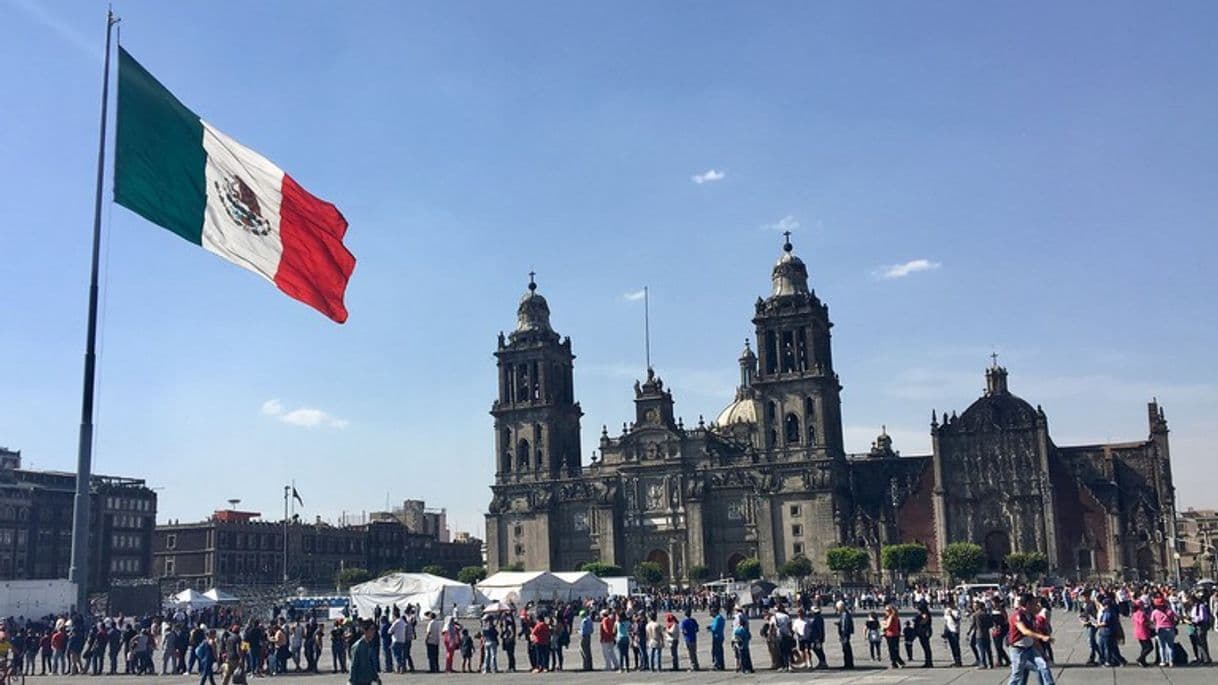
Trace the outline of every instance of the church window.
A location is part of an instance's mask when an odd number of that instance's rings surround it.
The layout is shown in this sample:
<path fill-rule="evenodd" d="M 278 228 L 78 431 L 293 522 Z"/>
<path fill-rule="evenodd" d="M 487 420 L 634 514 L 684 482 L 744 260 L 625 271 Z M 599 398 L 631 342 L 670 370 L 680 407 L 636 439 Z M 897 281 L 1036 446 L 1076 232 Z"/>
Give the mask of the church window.
<path fill-rule="evenodd" d="M 793 524 L 791 527 L 791 533 L 793 537 L 803 537 L 803 526 L 800 524 Z"/>
<path fill-rule="evenodd" d="M 517 367 L 517 392 L 516 401 L 527 401 L 529 391 L 528 364 L 519 364 Z"/>
<path fill-rule="evenodd" d="M 807 424 L 806 437 L 806 444 L 812 445 L 816 444 L 814 423 L 811 417 L 815 416 L 814 405 L 814 400 L 810 397 L 806 397 L 804 403 L 804 416 Z"/>
<path fill-rule="evenodd" d="M 797 369 L 800 371 L 807 371 L 809 367 L 808 358 L 808 350 L 806 332 L 806 328 L 801 327 L 797 330 L 796 341 Z"/>
<path fill-rule="evenodd" d="M 539 366 L 538 362 L 533 362 L 530 376 L 531 382 L 531 400 L 541 400 L 541 387 L 539 370 Z"/>
<path fill-rule="evenodd" d="M 767 331 L 765 334 L 765 369 L 767 374 L 774 374 L 777 370 L 778 350 L 777 337 L 774 331 Z"/>
<path fill-rule="evenodd" d="M 520 544 L 516 544 L 514 550 L 515 556 L 519 557 L 524 555 L 525 549 L 524 551 L 524 546 Z"/>
<path fill-rule="evenodd" d="M 793 413 L 787 413 L 785 420 L 785 438 L 787 444 L 799 444 L 801 440 L 801 431 L 799 418 Z"/>
<path fill-rule="evenodd" d="M 517 459 L 518 467 L 523 470 L 528 468 L 528 463 L 530 455 L 530 445 L 527 439 L 520 439 L 517 445 Z"/>
<path fill-rule="evenodd" d="M 513 532 L 516 537 L 519 537 L 523 535 L 523 526 L 517 523 L 514 527 Z"/>
<path fill-rule="evenodd" d="M 804 553 L 804 547 L 803 543 L 797 543 L 799 542 L 793 544 L 793 556 L 802 556 Z"/>
<path fill-rule="evenodd" d="M 801 505 L 790 505 L 789 510 L 791 517 L 795 518 L 801 516 Z"/>
<path fill-rule="evenodd" d="M 775 402 L 771 401 L 766 405 L 766 418 L 767 422 L 772 422 L 776 419 L 777 406 Z"/>
<path fill-rule="evenodd" d="M 781 347 L 781 372 L 789 372 L 794 370 L 795 360 L 795 346 L 793 334 L 790 330 L 782 332 Z"/>

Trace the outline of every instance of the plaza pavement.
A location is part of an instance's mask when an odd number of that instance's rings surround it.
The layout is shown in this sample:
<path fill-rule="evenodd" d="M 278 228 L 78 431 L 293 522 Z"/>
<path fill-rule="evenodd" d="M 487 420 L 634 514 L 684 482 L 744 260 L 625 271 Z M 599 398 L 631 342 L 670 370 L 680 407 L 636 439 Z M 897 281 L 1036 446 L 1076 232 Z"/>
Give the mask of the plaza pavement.
<path fill-rule="evenodd" d="M 1001 685 L 1007 681 L 1009 668 L 981 669 L 945 667 L 951 657 L 944 640 L 932 639 L 932 653 L 937 667 L 927 670 L 914 665 L 895 671 L 886 668 L 886 662 L 871 662 L 867 656 L 868 648 L 861 634 L 856 633 L 854 647 L 856 670 L 848 671 L 837 669 L 783 673 L 767 670 L 771 660 L 763 642 L 755 638 L 752 653 L 757 674 L 745 677 L 729 671 L 615 673 L 566 671 L 547 674 L 514 673 L 493 675 L 473 674 L 382 674 L 385 685 L 418 682 L 450 683 L 457 685 L 492 682 L 504 685 L 545 682 L 633 685 L 657 683 L 723 683 L 755 680 L 771 685 L 815 682 L 826 685 Z M 1056 654 L 1055 677 L 1059 685 L 1211 685 L 1218 682 L 1218 666 L 1187 666 L 1170 669 L 1140 668 L 1135 664 L 1123 668 L 1083 667 L 1089 653 L 1085 636 L 1074 616 L 1059 610 L 1055 615 Z M 200 676 L 160 676 L 74 677 L 35 676 L 27 679 L 30 684 L 70 682 L 81 683 L 96 682 L 107 685 L 143 685 L 197 683 Z M 319 674 L 278 676 L 274 678 L 251 678 L 249 682 L 261 685 L 315 685 L 346 682 L 344 675 L 327 672 Z M 699 662 L 704 668 L 711 663 L 709 635 L 704 630 L 699 643 Z M 832 642 L 825 646 L 830 666 L 841 665 L 840 647 Z M 1131 664 L 1139 651 L 1136 641 L 1123 644 L 1122 651 Z M 426 665 L 423 644 L 417 643 L 412 651 L 416 665 Z M 579 666 L 578 646 L 565 651 L 567 666 Z M 599 644 L 593 642 L 594 665 L 601 666 Z M 524 649 L 517 647 L 518 662 L 527 665 Z M 730 645 L 725 650 L 729 670 L 733 663 Z M 921 652 L 915 643 L 914 664 L 921 661 Z M 971 654 L 963 644 L 965 664 L 971 662 Z M 708 616 L 696 615 L 702 627 L 707 624 Z M 331 659 L 327 650 L 321 663 L 328 667 Z M 753 621 L 753 634 L 759 634 L 760 621 Z M 863 617 L 856 615 L 856 627 L 861 629 Z M 1028 677 L 1032 685 L 1039 685 L 1034 673 Z M 688 666 L 682 647 L 681 666 Z M 938 634 L 941 623 L 936 617 L 935 630 Z M 832 629 L 832 617 L 827 618 L 827 629 Z M 506 659 L 500 655 L 500 666 L 506 665 Z"/>

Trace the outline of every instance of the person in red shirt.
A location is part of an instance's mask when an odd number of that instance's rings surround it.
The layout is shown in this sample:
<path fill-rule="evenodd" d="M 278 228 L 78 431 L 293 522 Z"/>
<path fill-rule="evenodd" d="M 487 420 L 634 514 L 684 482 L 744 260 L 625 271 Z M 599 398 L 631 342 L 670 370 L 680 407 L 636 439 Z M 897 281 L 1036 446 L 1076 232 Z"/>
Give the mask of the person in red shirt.
<path fill-rule="evenodd" d="M 67 633 L 65 629 L 61 628 L 54 633 L 51 639 L 52 653 L 52 673 L 57 674 L 68 675 L 69 667 L 66 659 Z"/>
<path fill-rule="evenodd" d="M 534 673 L 547 672 L 550 659 L 550 650 L 551 630 L 548 622 L 544 618 L 539 616 L 533 627 L 531 632 L 535 648 L 537 654 L 536 661 L 536 667 L 533 671 Z"/>
<path fill-rule="evenodd" d="M 614 616 L 607 610 L 603 610 L 601 620 L 599 624 L 599 638 L 605 663 L 605 670 L 610 672 L 618 670 L 617 655 L 615 643 L 616 631 L 616 622 Z"/>
<path fill-rule="evenodd" d="M 1042 685 L 1055 685 L 1051 669 L 1042 651 L 1042 645 L 1053 640 L 1050 636 L 1036 631 L 1034 616 L 1038 609 L 1038 601 L 1034 595 L 1026 593 L 1019 597 L 1018 606 L 1012 611 L 1009 620 L 1008 641 L 1012 671 L 1007 685 L 1026 685 L 1027 671 L 1036 670 Z"/>

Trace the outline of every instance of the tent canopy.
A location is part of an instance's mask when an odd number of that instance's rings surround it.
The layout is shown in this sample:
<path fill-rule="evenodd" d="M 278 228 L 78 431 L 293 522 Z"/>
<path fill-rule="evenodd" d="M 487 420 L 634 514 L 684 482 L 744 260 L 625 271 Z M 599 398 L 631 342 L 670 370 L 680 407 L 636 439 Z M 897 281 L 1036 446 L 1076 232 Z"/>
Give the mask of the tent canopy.
<path fill-rule="evenodd" d="M 570 598 L 593 599 L 600 599 L 609 596 L 609 584 L 590 572 L 554 572 L 553 575 L 571 585 Z"/>
<path fill-rule="evenodd" d="M 423 573 L 394 573 L 351 587 L 350 592 L 351 604 L 361 616 L 370 617 L 378 606 L 384 609 L 392 605 L 404 610 L 407 605 L 418 605 L 421 611 L 432 611 L 442 615 L 451 613 L 454 608 L 461 613 L 471 605 L 484 603 L 484 599 L 468 585 L 458 581 Z"/>
<path fill-rule="evenodd" d="M 505 603 L 515 603 L 518 607 L 529 602 L 556 602 L 570 599 L 572 592 L 571 584 L 548 571 L 535 572 L 499 572 L 481 581 L 477 586 L 478 590 L 489 599 Z"/>
<path fill-rule="evenodd" d="M 217 603 L 224 604 L 238 603 L 239 599 L 235 596 L 218 588 L 212 588 L 201 595 Z"/>
<path fill-rule="evenodd" d="M 190 609 L 196 609 L 209 607 L 216 605 L 216 600 L 194 590 L 189 588 L 174 595 L 171 604 L 177 608 Z"/>

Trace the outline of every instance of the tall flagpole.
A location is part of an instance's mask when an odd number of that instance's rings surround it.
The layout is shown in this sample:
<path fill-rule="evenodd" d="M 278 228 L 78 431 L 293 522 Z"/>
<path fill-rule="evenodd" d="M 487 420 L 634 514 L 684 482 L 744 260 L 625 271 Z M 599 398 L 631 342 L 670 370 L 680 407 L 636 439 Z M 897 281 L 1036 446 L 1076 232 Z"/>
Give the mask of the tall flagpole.
<path fill-rule="evenodd" d="M 79 440 L 69 580 L 76 584 L 77 596 L 77 612 L 88 616 L 89 547 L 91 472 L 96 354 L 96 336 L 98 307 L 99 255 L 106 134 L 111 37 L 113 27 L 119 20 L 108 9 L 105 49 L 94 215 L 86 348 L 84 366 L 81 418 Z"/>
<path fill-rule="evenodd" d="M 648 371 L 651 369 L 650 350 L 649 321 L 649 290 L 647 285 L 643 288 L 645 308 L 645 355 L 646 367 Z"/>
<path fill-rule="evenodd" d="M 284 485 L 284 511 L 283 534 L 283 580 L 286 585 L 289 578 L 288 567 L 288 511 L 290 486 Z"/>

